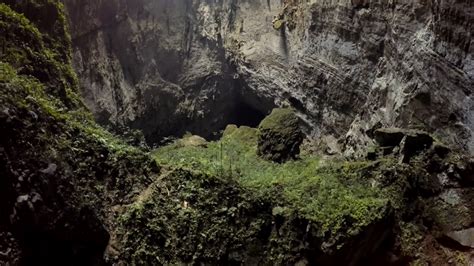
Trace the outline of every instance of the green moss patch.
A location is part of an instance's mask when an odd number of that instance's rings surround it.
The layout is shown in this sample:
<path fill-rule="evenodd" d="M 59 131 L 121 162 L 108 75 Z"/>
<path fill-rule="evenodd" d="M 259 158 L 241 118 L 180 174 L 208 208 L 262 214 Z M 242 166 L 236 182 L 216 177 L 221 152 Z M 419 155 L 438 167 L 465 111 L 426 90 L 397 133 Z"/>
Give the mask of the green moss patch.
<path fill-rule="evenodd" d="M 303 140 L 303 134 L 300 128 L 300 122 L 294 111 L 288 108 L 276 108 L 260 124 L 258 128 L 258 155 L 265 159 L 280 163 L 291 159 L 295 159 L 299 156 L 300 150 L 300 146 Z"/>

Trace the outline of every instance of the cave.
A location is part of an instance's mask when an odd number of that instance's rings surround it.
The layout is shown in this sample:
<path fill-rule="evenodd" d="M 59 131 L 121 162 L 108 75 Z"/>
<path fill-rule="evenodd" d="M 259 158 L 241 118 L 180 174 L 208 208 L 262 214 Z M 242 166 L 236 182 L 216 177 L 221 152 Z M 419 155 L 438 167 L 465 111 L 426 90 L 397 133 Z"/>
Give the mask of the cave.
<path fill-rule="evenodd" d="M 238 126 L 242 126 L 257 127 L 267 114 L 268 113 L 258 109 L 249 104 L 244 101 L 238 101 L 235 105 L 228 119 L 227 124 L 234 124 Z"/>
<path fill-rule="evenodd" d="M 215 123 L 210 124 L 202 123 L 202 121 L 194 121 L 199 124 L 193 130 L 192 125 L 190 131 L 209 140 L 216 140 L 220 139 L 224 130 L 228 125 L 233 124 L 239 127 L 246 126 L 254 128 L 258 127 L 260 123 L 272 110 L 275 106 L 273 102 L 262 98 L 254 93 L 242 89 L 234 92 L 234 94 L 229 97 L 223 106 L 213 113 L 217 114 L 215 117 Z"/>

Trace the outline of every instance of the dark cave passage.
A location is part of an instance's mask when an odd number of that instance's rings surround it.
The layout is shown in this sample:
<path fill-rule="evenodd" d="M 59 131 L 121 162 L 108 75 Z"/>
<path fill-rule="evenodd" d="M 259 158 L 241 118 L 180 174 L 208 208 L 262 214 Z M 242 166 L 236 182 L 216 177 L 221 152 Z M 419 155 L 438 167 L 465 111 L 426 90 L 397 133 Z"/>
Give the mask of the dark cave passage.
<path fill-rule="evenodd" d="M 228 125 L 233 124 L 237 126 L 245 126 L 256 128 L 265 117 L 276 107 L 273 99 L 248 87 L 243 80 L 236 80 L 230 79 L 223 79 L 209 80 L 198 87 L 208 87 L 216 90 L 215 96 L 210 99 L 206 97 L 196 98 L 198 96 L 190 96 L 190 100 L 199 100 L 193 109 L 186 109 L 182 112 L 173 111 L 179 109 L 175 102 L 158 105 L 146 112 L 139 118 L 135 120 L 131 126 L 132 129 L 140 130 L 143 134 L 147 144 L 152 147 L 165 145 L 170 142 L 187 134 L 191 134 L 200 136 L 208 140 L 217 140 L 221 138 L 223 132 Z"/>
<path fill-rule="evenodd" d="M 231 97 L 225 105 L 225 107 L 220 109 L 222 111 L 216 117 L 215 123 L 210 125 L 205 123 L 199 125 L 200 130 L 192 132 L 209 140 L 216 140 L 220 139 L 224 130 L 228 125 L 233 124 L 237 126 L 246 126 L 254 128 L 258 127 L 261 121 L 271 112 L 274 107 L 273 102 L 265 99 L 263 99 L 258 96 L 251 93 L 242 94 L 237 92 L 233 97 Z"/>
<path fill-rule="evenodd" d="M 227 124 L 234 124 L 238 126 L 242 126 L 257 127 L 267 114 L 267 113 L 262 111 L 255 108 L 251 105 L 243 101 L 239 101 L 239 102 L 235 104 L 234 109 L 230 115 Z"/>

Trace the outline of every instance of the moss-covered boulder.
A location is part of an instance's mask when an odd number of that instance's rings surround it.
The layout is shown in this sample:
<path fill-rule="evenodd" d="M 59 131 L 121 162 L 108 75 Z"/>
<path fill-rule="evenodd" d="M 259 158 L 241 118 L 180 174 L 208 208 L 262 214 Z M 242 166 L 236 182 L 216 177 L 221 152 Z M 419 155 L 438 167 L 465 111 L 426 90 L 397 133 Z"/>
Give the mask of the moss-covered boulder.
<path fill-rule="evenodd" d="M 224 131 L 223 134 L 223 140 L 233 140 L 250 145 L 254 145 L 257 141 L 257 129 L 246 126 L 242 126 L 238 127 L 235 125 L 228 125 Z"/>
<path fill-rule="evenodd" d="M 299 120 L 295 113 L 290 109 L 278 108 L 280 109 L 274 109 L 271 114 L 264 119 L 259 126 L 258 131 L 258 155 L 265 159 L 280 163 L 297 158 L 300 152 L 300 146 L 303 140 L 303 134 L 300 128 Z"/>
<path fill-rule="evenodd" d="M 207 146 L 207 142 L 206 139 L 202 138 L 201 136 L 195 135 L 188 135 L 190 136 L 186 136 L 179 140 L 177 144 L 183 147 L 205 147 Z"/>

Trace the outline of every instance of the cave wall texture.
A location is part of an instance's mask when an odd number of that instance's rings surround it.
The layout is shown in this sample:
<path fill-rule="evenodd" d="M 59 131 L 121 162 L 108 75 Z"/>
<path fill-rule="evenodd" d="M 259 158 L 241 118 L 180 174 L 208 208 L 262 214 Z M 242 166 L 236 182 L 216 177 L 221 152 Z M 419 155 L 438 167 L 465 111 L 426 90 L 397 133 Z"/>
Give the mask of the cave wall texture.
<path fill-rule="evenodd" d="M 268 113 L 274 106 L 293 106 L 307 125 L 306 133 L 333 146 L 337 143 L 347 155 L 357 155 L 360 147 L 372 145 L 373 130 L 382 127 L 401 127 L 427 130 L 446 142 L 474 152 L 474 120 L 472 92 L 474 83 L 473 33 L 474 29 L 474 6 L 471 0 L 309 0 L 211 0 L 110 0 L 104 1 L 64 0 L 70 15 L 74 54 L 74 64 L 81 80 L 82 92 L 88 106 L 101 123 L 123 124 L 143 130 L 149 142 L 156 142 L 169 135 L 179 135 L 188 131 L 208 137 L 229 123 L 255 123 L 239 118 L 241 112 L 258 116 Z M 282 29 L 274 30 L 272 20 L 280 13 L 285 23 Z"/>

